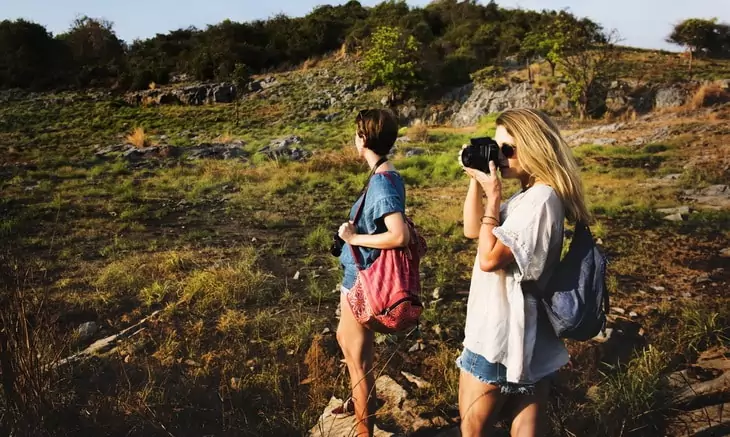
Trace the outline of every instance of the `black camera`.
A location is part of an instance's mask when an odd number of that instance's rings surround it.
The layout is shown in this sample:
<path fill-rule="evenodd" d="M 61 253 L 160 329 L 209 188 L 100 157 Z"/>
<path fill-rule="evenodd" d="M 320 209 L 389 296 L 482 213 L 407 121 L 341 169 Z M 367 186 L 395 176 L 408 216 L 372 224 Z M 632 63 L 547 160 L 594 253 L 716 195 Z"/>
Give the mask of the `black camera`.
<path fill-rule="evenodd" d="M 333 241 L 330 250 L 330 252 L 333 256 L 338 257 L 340 256 L 342 249 L 345 243 L 345 241 L 340 237 L 339 236 L 337 232 L 336 231 L 333 235 Z"/>
<path fill-rule="evenodd" d="M 491 137 L 470 138 L 470 145 L 463 149 L 461 155 L 461 162 L 463 166 L 479 170 L 489 174 L 489 162 L 493 161 L 496 167 L 499 167 L 499 145 Z"/>

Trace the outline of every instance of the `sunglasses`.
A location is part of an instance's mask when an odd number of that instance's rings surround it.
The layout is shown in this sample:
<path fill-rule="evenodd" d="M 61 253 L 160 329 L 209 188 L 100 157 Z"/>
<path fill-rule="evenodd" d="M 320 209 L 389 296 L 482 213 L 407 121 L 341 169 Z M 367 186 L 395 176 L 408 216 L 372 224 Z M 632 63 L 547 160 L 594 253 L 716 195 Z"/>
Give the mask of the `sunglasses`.
<path fill-rule="evenodd" d="M 501 149 L 503 155 L 507 158 L 511 158 L 514 156 L 515 152 L 515 146 L 508 144 L 504 143 L 506 144 L 502 144 Z"/>

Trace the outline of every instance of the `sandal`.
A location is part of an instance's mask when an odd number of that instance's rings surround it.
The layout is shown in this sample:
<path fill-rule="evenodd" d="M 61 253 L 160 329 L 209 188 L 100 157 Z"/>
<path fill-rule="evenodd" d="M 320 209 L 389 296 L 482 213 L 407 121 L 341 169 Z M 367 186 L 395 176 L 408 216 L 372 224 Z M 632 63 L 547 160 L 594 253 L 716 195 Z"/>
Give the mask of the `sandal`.
<path fill-rule="evenodd" d="M 336 418 L 342 418 L 354 415 L 355 412 L 354 407 L 354 400 L 350 397 L 343 402 L 343 404 L 337 407 L 330 411 L 330 415 Z"/>

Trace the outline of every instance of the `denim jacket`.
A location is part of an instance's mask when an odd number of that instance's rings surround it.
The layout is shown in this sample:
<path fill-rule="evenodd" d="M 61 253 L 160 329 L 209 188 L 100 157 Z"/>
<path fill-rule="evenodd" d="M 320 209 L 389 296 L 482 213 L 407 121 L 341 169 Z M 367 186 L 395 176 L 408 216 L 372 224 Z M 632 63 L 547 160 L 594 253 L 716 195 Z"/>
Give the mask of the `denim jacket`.
<path fill-rule="evenodd" d="M 358 234 L 378 234 L 388 231 L 383 219 L 386 215 L 397 212 L 405 214 L 405 185 L 400 175 L 396 172 L 388 172 L 388 177 L 383 173 L 375 173 L 370 180 L 365 197 L 365 203 L 359 219 L 355 224 Z M 355 282 L 358 270 L 349 245 L 345 244 L 339 257 L 340 263 L 344 271 L 342 286 L 347 289 L 351 289 Z M 380 254 L 380 249 L 353 247 L 359 254 L 362 269 L 366 269 L 375 261 Z M 359 206 L 362 201 L 361 195 L 350 210 L 349 220 L 353 220 Z"/>

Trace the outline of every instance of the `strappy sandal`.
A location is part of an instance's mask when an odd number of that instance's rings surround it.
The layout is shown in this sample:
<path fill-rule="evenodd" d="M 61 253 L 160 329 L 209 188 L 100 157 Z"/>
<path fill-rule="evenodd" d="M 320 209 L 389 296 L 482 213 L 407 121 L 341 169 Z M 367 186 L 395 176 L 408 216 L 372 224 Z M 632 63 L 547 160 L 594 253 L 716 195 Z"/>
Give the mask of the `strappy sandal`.
<path fill-rule="evenodd" d="M 353 399 L 350 397 L 343 402 L 343 404 L 337 407 L 330 411 L 330 415 L 336 418 L 342 418 L 354 415 L 355 412 Z"/>

